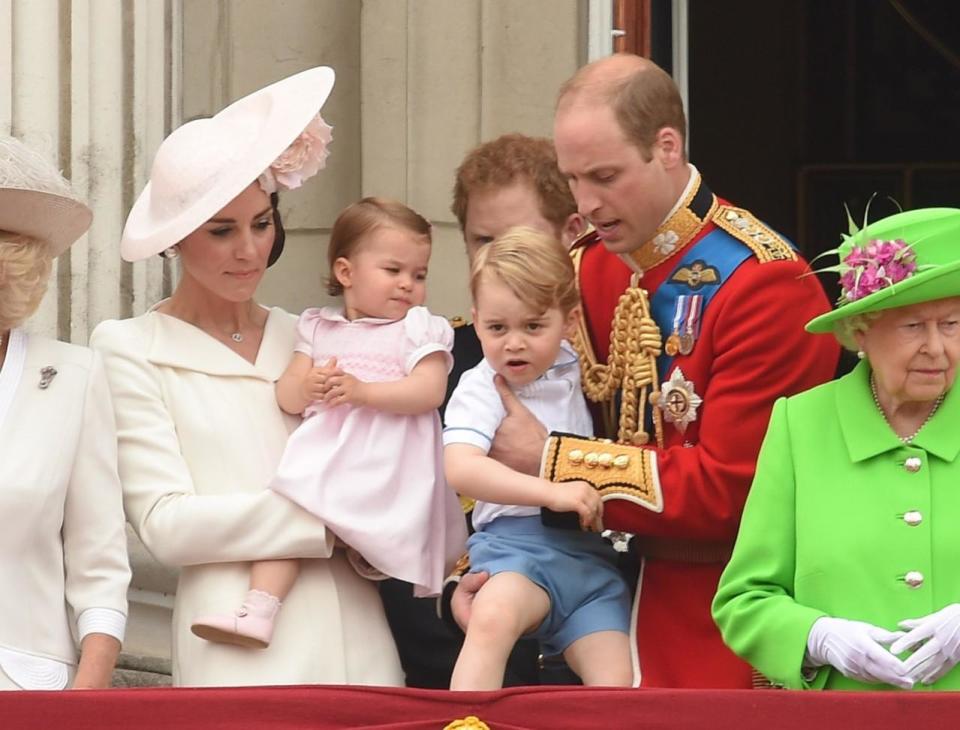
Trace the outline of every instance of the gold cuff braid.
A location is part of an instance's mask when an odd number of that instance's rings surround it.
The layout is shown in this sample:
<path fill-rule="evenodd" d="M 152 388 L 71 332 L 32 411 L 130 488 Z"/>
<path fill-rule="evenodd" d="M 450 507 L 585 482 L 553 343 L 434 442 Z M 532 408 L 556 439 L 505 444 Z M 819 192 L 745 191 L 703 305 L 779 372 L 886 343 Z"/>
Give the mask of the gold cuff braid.
<path fill-rule="evenodd" d="M 553 432 L 548 438 L 541 467 L 541 477 L 552 482 L 585 481 L 599 491 L 604 499 L 626 499 L 655 512 L 663 511 L 663 502 L 656 466 L 656 456 L 651 450 L 615 443 L 609 440 L 589 438 Z"/>

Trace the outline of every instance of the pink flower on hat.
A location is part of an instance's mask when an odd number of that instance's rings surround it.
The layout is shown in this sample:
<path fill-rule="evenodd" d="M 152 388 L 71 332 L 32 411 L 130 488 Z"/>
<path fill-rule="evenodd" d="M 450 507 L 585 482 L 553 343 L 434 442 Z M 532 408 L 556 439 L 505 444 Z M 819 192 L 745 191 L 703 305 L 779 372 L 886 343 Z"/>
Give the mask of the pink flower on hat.
<path fill-rule="evenodd" d="M 298 188 L 305 181 L 324 168 L 329 152 L 327 147 L 332 140 L 332 127 L 323 120 L 319 112 L 310 122 L 304 130 L 270 166 L 258 179 L 261 186 L 266 193 L 273 193 L 279 188 L 287 190 Z"/>
<path fill-rule="evenodd" d="M 907 279 L 915 273 L 917 269 L 915 254 L 910 246 L 903 239 L 889 240 L 873 239 L 864 246 L 854 246 L 840 264 L 841 302 L 853 302 Z"/>

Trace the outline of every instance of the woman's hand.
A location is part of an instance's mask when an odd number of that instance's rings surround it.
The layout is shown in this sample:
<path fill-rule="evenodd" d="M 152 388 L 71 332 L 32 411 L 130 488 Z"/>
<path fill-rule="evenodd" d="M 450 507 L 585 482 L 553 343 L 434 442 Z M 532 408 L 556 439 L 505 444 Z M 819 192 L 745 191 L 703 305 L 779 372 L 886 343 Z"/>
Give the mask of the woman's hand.
<path fill-rule="evenodd" d="M 544 506 L 556 512 L 575 512 L 579 515 L 581 529 L 601 532 L 603 506 L 599 493 L 591 485 L 584 481 L 577 481 L 554 483 L 550 483 L 550 502 Z"/>
<path fill-rule="evenodd" d="M 914 683 L 904 663 L 895 656 L 892 645 L 903 636 L 903 632 L 891 632 L 868 623 L 824 616 L 816 620 L 810 630 L 807 643 L 807 655 L 814 666 L 831 665 L 847 677 L 867 683 L 885 683 L 904 689 L 911 689 Z"/>
<path fill-rule="evenodd" d="M 904 651 L 914 652 L 904 663 L 909 674 L 914 681 L 927 685 L 932 684 L 942 677 L 960 662 L 960 604 L 951 604 L 940 610 L 923 618 L 907 619 L 899 622 L 900 627 L 909 631 L 891 645 L 890 652 L 898 655 Z"/>
<path fill-rule="evenodd" d="M 112 675 L 120 649 L 120 642 L 115 638 L 106 634 L 90 633 L 85 636 L 82 642 L 80 659 L 71 689 L 103 689 L 109 687 Z"/>

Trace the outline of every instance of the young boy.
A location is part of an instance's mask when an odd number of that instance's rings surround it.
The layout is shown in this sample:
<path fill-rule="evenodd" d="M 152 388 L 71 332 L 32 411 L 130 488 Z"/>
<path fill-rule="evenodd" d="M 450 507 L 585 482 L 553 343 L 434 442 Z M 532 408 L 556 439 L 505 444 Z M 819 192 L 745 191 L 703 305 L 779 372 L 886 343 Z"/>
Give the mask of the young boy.
<path fill-rule="evenodd" d="M 444 431 L 445 469 L 450 485 L 460 493 L 478 500 L 473 513 L 474 534 L 468 541 L 471 569 L 491 574 L 475 598 L 464 642 L 451 682 L 451 689 L 492 690 L 501 687 L 507 657 L 518 637 L 528 634 L 540 640 L 546 654 L 562 654 L 586 685 L 629 686 L 633 682 L 629 642 L 629 598 L 612 546 L 596 533 L 544 526 L 539 508 L 576 513 L 582 529 L 599 531 L 602 508 L 599 493 L 582 480 L 555 484 L 513 470 L 488 455 L 495 433 L 506 413 L 493 379 L 499 374 L 519 399 L 550 430 L 588 434 L 593 428 L 581 390 L 577 355 L 566 341 L 578 324 L 579 301 L 573 265 L 556 238 L 521 227 L 480 248 L 474 256 L 471 277 L 475 324 L 484 354 L 483 362 L 463 375 L 447 406 Z"/>

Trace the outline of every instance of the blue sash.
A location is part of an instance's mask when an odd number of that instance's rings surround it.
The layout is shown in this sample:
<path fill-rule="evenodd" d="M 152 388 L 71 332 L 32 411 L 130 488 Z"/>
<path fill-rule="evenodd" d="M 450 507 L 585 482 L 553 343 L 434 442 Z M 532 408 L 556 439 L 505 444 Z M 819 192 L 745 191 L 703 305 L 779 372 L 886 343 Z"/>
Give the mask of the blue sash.
<path fill-rule="evenodd" d="M 688 248 L 675 268 L 653 295 L 650 303 L 652 316 L 659 327 L 664 343 L 673 331 L 679 296 L 694 294 L 702 297 L 700 317 L 702 323 L 708 305 L 724 283 L 743 262 L 754 255 L 751 249 L 722 229 L 715 229 Z M 657 361 L 658 373 L 661 383 L 669 371 L 674 358 L 664 351 Z M 690 271 L 701 266 L 701 282 L 693 284 L 682 270 Z"/>

